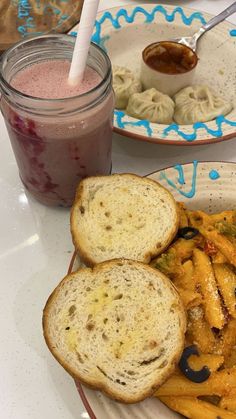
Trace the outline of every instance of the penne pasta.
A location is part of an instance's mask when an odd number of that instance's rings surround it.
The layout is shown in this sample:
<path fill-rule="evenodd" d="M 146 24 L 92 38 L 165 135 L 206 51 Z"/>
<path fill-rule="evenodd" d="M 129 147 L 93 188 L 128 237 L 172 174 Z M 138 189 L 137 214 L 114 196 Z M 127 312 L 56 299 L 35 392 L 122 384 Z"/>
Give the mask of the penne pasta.
<path fill-rule="evenodd" d="M 216 253 L 217 254 L 212 255 L 212 262 L 217 264 L 217 263 L 221 264 L 226 263 L 227 265 L 228 261 L 227 259 L 218 249 Z"/>
<path fill-rule="evenodd" d="M 222 234 L 221 234 L 215 229 L 211 226 L 200 226 L 199 229 L 200 233 L 207 239 L 213 242 L 213 243 L 232 265 L 236 266 L 236 246 Z"/>
<path fill-rule="evenodd" d="M 233 347 L 231 350 L 230 354 L 226 358 L 224 362 L 225 369 L 226 368 L 230 368 L 234 366 L 236 366 L 236 347 Z"/>
<path fill-rule="evenodd" d="M 233 396 L 229 396 L 231 395 L 224 397 L 220 400 L 219 406 L 222 408 L 236 413 L 236 399 L 235 395 Z M 236 415 L 235 416 L 236 418 Z"/>
<path fill-rule="evenodd" d="M 196 398 L 184 397 L 160 397 L 160 400 L 169 407 L 174 410 L 188 418 L 195 419 L 236 419 L 235 413 L 226 410 L 207 402 L 200 400 Z"/>
<path fill-rule="evenodd" d="M 232 349 L 234 349 L 236 345 L 236 320 L 234 319 L 233 319 L 229 321 L 227 325 L 222 332 L 222 335 L 218 342 L 216 349 L 216 352 L 224 356 L 226 360 L 230 355 L 232 351 Z"/>
<path fill-rule="evenodd" d="M 231 368 L 229 369 L 224 369 L 220 371 L 213 372 L 207 380 L 201 383 L 196 383 L 192 382 L 186 378 L 182 375 L 176 374 L 172 376 L 159 388 L 155 394 L 157 397 L 162 396 L 179 396 L 194 397 L 214 395 L 221 396 L 226 396 L 233 393 L 236 397 L 236 368 Z"/>
<path fill-rule="evenodd" d="M 224 314 L 221 305 L 220 297 L 218 291 L 213 270 L 212 265 L 208 256 L 202 251 L 196 248 L 195 248 L 193 252 L 193 258 L 195 273 L 195 277 L 197 281 L 200 286 L 200 290 L 203 297 L 203 304 L 205 312 L 205 317 L 211 327 L 214 327 L 218 329 L 222 329 L 224 325 L 225 321 Z"/>
<path fill-rule="evenodd" d="M 229 223 L 235 223 L 236 219 L 236 211 L 234 210 L 227 210 L 220 213 L 211 214 L 210 217 L 214 224 L 217 222 L 224 221 L 228 222 Z"/>
<path fill-rule="evenodd" d="M 236 297 L 235 293 L 236 287 L 236 276 L 232 270 L 231 271 L 230 267 L 224 264 L 214 264 L 213 267 L 217 284 L 224 301 L 225 305 L 227 308 L 229 312 L 232 317 L 236 318 Z"/>
<path fill-rule="evenodd" d="M 198 229 L 203 225 L 213 225 L 214 223 L 214 222 L 211 218 L 211 216 L 202 211 L 198 210 L 199 211 L 187 211 L 188 221 L 189 219 L 189 224 L 193 227 Z"/>
<path fill-rule="evenodd" d="M 206 353 L 212 353 L 215 347 L 216 341 L 214 334 L 205 319 L 203 310 L 201 306 L 189 310 L 189 317 L 186 336 L 190 342 L 196 343 L 201 352 Z"/>
<path fill-rule="evenodd" d="M 180 295 L 182 301 L 186 310 L 199 306 L 202 302 L 202 298 L 201 294 L 198 293 L 193 291 L 181 288 L 177 286 L 177 289 Z"/>
<path fill-rule="evenodd" d="M 185 339 L 185 346 L 196 345 L 200 355 L 192 355 L 187 359 L 186 376 L 181 372 L 180 367 L 176 367 L 174 374 L 156 391 L 155 396 L 172 409 L 190 419 L 236 419 L 236 268 L 236 211 L 226 211 L 216 214 L 207 214 L 202 211 L 191 211 L 185 208 L 184 204 L 179 203 L 180 219 L 180 228 L 189 227 L 188 231 L 196 235 L 192 238 L 186 237 L 177 239 L 163 254 L 156 259 L 156 267 L 160 269 L 170 277 L 178 291 L 183 302 L 188 318 Z M 196 371 L 200 371 L 206 365 L 212 374 L 203 381 L 197 383 L 191 380 L 196 379 Z M 195 231 L 191 227 L 198 230 L 199 234 Z"/>
<path fill-rule="evenodd" d="M 208 354 L 201 353 L 199 356 L 195 355 L 190 356 L 189 360 L 188 361 L 189 366 L 194 370 L 199 370 L 206 366 L 209 368 L 211 372 L 215 372 L 216 371 L 223 365 L 224 361 L 224 357 L 220 355 Z"/>
<path fill-rule="evenodd" d="M 195 292 L 194 272 L 193 264 L 191 260 L 188 260 L 182 264 L 182 274 L 175 277 L 174 280 L 174 284 L 178 287 L 184 289 L 190 290 L 194 292 Z"/>
<path fill-rule="evenodd" d="M 175 250 L 176 254 L 176 257 L 182 262 L 191 257 L 192 257 L 193 251 L 196 246 L 196 244 L 199 240 L 199 238 L 195 238 L 188 240 L 186 240 L 182 238 L 180 238 L 170 247 Z"/>

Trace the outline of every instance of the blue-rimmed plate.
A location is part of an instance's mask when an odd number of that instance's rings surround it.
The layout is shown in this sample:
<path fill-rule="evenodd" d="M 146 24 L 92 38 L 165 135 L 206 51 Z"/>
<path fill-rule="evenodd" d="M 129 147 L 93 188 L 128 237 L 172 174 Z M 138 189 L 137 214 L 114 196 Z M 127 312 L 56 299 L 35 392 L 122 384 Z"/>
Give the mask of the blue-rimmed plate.
<path fill-rule="evenodd" d="M 159 182 L 171 192 L 176 200 L 184 202 L 189 209 L 200 209 L 209 213 L 213 213 L 236 208 L 236 163 L 226 162 L 200 162 L 196 161 L 182 165 L 178 164 L 171 167 L 157 171 L 147 176 Z M 76 384 L 81 398 L 88 412 L 91 419 L 118 419 L 122 418 L 127 419 L 141 418 L 150 419 L 176 419 L 181 417 L 178 414 L 170 410 L 155 397 L 147 399 L 142 402 L 131 405 L 122 404 L 110 399 L 100 392 L 92 390 L 84 386 L 77 382 Z M 78 261 L 74 255 L 69 268 L 69 273 L 78 268 Z"/>
<path fill-rule="evenodd" d="M 199 61 L 194 82 L 196 84 L 206 84 L 211 87 L 220 95 L 233 102 L 234 108 L 226 117 L 220 116 L 213 121 L 205 123 L 196 123 L 192 125 L 178 125 L 174 123 L 166 125 L 152 123 L 148 121 L 138 120 L 129 116 L 123 111 L 115 110 L 114 129 L 120 134 L 134 138 L 155 143 L 182 145 L 196 145 L 216 142 L 230 139 L 236 136 L 236 82 L 235 78 L 236 58 L 236 27 L 228 22 L 223 22 L 209 32 L 200 40 L 198 50 Z M 141 51 L 149 44 L 158 40 L 172 39 L 181 35 L 185 36 L 193 34 L 201 25 L 210 19 L 211 15 L 183 7 L 151 4 L 135 5 L 113 8 L 98 14 L 93 35 L 93 41 L 103 47 L 107 52 L 113 64 L 127 67 L 139 74 L 141 61 Z"/>

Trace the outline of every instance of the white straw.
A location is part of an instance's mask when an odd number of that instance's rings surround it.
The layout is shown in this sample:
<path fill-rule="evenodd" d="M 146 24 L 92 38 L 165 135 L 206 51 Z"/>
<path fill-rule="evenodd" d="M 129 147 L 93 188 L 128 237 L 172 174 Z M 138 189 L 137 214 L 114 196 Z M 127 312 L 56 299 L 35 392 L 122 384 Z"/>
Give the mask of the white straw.
<path fill-rule="evenodd" d="M 88 53 L 89 49 L 95 21 L 99 4 L 99 0 L 84 0 L 80 22 L 73 53 L 71 65 L 68 80 L 69 85 L 75 85 L 82 82 L 87 60 Z"/>

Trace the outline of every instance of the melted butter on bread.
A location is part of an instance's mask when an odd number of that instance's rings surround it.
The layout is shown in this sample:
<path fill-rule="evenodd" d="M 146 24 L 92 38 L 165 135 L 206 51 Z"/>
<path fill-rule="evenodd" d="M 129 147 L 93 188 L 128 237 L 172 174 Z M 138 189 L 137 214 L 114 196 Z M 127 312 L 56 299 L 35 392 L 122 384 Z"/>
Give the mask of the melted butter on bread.
<path fill-rule="evenodd" d="M 102 284 L 102 285 L 89 294 L 88 294 L 87 298 L 88 302 L 88 312 L 95 316 L 101 312 L 104 308 L 104 306 L 106 306 L 112 302 L 113 300 L 113 296 L 111 295 L 111 291 L 109 287 L 105 284 Z"/>
<path fill-rule="evenodd" d="M 66 335 L 65 337 L 66 343 L 67 346 L 70 351 L 74 351 L 74 350 L 78 349 L 78 336 L 76 330 L 70 329 Z"/>

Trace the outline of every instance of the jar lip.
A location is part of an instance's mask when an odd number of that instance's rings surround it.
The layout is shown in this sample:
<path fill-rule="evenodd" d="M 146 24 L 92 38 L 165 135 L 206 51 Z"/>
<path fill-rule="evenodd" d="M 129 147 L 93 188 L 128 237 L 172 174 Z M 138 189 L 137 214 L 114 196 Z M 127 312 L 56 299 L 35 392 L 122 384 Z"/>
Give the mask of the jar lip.
<path fill-rule="evenodd" d="M 102 79 L 100 83 L 87 92 L 75 96 L 65 97 L 66 98 L 47 99 L 28 95 L 14 88 L 11 84 L 6 81 L 2 74 L 2 71 L 0 71 L 0 83 L 8 90 L 18 96 L 18 97 L 27 99 L 32 101 L 36 101 L 39 103 L 57 103 L 59 104 L 66 100 L 67 101 L 72 101 L 79 98 L 85 98 L 94 93 L 105 84 L 109 79 L 112 67 L 111 64 L 110 59 L 105 51 L 98 45 L 91 41 L 91 45 L 101 53 L 106 61 L 107 65 L 107 71 L 104 78 Z M 27 37 L 27 39 L 23 41 L 19 41 L 10 48 L 3 53 L 1 58 L 0 63 L 6 58 L 7 54 L 15 49 L 19 45 L 24 42 L 30 41 L 35 39 L 50 38 L 58 38 L 71 39 L 72 37 L 71 35 L 51 34 L 45 35 Z"/>

